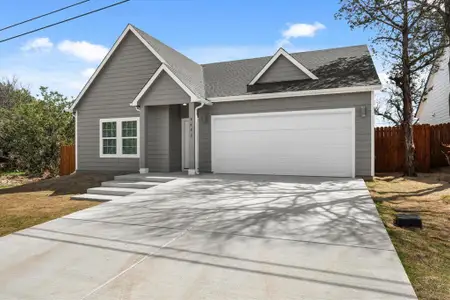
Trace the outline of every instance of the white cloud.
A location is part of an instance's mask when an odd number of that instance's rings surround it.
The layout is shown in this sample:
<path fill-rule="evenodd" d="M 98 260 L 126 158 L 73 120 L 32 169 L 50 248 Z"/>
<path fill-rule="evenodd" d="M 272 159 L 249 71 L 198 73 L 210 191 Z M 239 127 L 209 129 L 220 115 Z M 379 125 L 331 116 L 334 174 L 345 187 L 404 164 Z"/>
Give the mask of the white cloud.
<path fill-rule="evenodd" d="M 37 51 L 40 50 L 44 51 L 49 50 L 53 47 L 53 44 L 48 37 L 40 37 L 42 38 L 37 38 L 29 41 L 23 46 L 21 48 L 22 51 L 29 51 L 33 50 Z"/>
<path fill-rule="evenodd" d="M 91 77 L 94 72 L 95 72 L 95 68 L 88 68 L 84 70 L 83 70 L 81 74 L 85 77 Z"/>
<path fill-rule="evenodd" d="M 58 44 L 58 49 L 63 53 L 75 56 L 89 62 L 98 62 L 102 60 L 108 52 L 108 48 L 101 45 L 96 44 L 92 44 L 86 41 L 75 41 L 65 40 Z"/>
<path fill-rule="evenodd" d="M 316 35 L 317 31 L 322 30 L 326 28 L 326 26 L 318 22 L 314 22 L 313 24 L 299 23 L 292 24 L 288 24 L 288 29 L 282 31 L 282 39 L 277 42 L 277 46 L 282 47 L 291 44 L 291 39 L 302 37 L 313 37 Z"/>
<path fill-rule="evenodd" d="M 318 22 L 313 23 L 315 24 L 308 24 L 302 23 L 290 24 L 288 29 L 283 31 L 282 33 L 283 37 L 288 39 L 292 38 L 305 37 L 314 37 L 316 33 L 318 30 L 322 30 L 326 28 L 325 25 L 322 24 Z"/>

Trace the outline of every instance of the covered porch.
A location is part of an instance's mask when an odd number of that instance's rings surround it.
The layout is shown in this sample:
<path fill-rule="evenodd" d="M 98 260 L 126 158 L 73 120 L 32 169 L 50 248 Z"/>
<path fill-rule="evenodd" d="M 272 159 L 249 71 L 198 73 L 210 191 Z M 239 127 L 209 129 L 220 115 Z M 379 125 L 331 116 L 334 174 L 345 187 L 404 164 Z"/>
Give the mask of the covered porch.
<path fill-rule="evenodd" d="M 195 174 L 195 103 L 190 102 L 186 103 L 161 105 L 144 105 L 140 107 L 140 149 L 139 168 L 140 173 L 159 172 L 186 172 L 190 174 Z"/>

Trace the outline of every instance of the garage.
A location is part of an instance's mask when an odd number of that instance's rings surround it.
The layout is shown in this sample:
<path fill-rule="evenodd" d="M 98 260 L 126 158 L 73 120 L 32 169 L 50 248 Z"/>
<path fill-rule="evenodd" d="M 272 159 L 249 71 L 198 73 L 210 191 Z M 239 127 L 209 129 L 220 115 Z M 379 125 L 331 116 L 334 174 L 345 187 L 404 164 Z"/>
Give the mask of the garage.
<path fill-rule="evenodd" d="M 211 144 L 212 171 L 216 173 L 289 175 L 340 177 L 355 177 L 355 112 L 354 108 L 339 109 L 313 110 L 245 114 L 215 115 L 211 116 Z"/>

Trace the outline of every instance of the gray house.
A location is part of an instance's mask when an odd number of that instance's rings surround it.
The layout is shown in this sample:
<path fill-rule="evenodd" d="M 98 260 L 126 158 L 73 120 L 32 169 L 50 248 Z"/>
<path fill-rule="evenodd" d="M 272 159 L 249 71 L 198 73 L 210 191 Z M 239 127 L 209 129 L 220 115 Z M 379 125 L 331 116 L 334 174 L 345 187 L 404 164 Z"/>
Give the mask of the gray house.
<path fill-rule="evenodd" d="M 163 172 L 186 171 L 192 174 L 204 172 L 349 177 L 374 175 L 374 117 L 373 113 L 374 91 L 380 88 L 380 83 L 367 46 L 356 46 L 289 54 L 281 47 L 273 56 L 200 65 L 134 26 L 128 25 L 82 90 L 71 108 L 76 118 L 76 170 L 102 170 L 138 172 Z"/>

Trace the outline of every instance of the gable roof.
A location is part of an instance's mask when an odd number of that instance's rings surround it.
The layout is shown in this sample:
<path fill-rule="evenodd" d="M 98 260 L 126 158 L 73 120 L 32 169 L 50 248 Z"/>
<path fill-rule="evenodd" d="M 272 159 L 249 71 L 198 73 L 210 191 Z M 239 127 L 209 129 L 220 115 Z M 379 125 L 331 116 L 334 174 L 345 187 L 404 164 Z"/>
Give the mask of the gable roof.
<path fill-rule="evenodd" d="M 164 57 L 166 63 L 169 68 L 196 96 L 204 98 L 205 96 L 203 77 L 203 67 L 182 54 L 141 30 L 132 25 L 131 25 L 143 38 L 149 45 Z"/>
<path fill-rule="evenodd" d="M 279 48 L 279 49 L 272 57 L 264 66 L 258 74 L 250 81 L 249 85 L 253 85 L 258 82 L 258 81 L 269 69 L 277 60 L 281 56 L 283 56 L 288 60 L 301 71 L 306 74 L 309 78 L 314 80 L 319 79 L 303 65 L 298 61 L 295 59 L 282 48 Z"/>
<path fill-rule="evenodd" d="M 189 89 L 190 93 L 187 94 L 191 95 L 192 94 L 204 99 L 203 78 L 202 70 L 201 66 L 192 61 L 180 53 L 169 47 L 130 24 L 128 24 L 114 44 L 83 88 L 73 103 L 69 110 L 73 111 L 95 79 L 111 57 L 127 34 L 132 33 L 136 36 L 161 63 L 162 65 L 166 65 L 167 71 L 183 89 Z M 191 77 L 186 74 L 192 74 Z"/>
<path fill-rule="evenodd" d="M 184 83 L 179 80 L 166 64 L 162 63 L 160 66 L 145 85 L 134 99 L 130 105 L 133 106 L 138 106 L 139 102 L 144 95 L 145 95 L 147 91 L 163 72 L 167 73 L 172 79 L 174 81 L 182 88 L 191 99 L 191 101 L 195 101 L 196 96 L 192 92 L 192 91 L 188 89 Z"/>
<path fill-rule="evenodd" d="M 205 79 L 205 92 L 207 98 L 226 97 L 244 95 L 265 93 L 288 92 L 312 90 L 360 87 L 367 86 L 371 86 L 375 89 L 380 88 L 381 83 L 377 73 L 368 49 L 366 45 L 355 46 L 313 51 L 292 53 L 291 56 L 302 63 L 307 69 L 312 71 L 318 78 L 317 80 L 303 80 L 288 82 L 256 84 L 251 86 L 247 85 L 269 61 L 273 56 L 269 56 L 249 59 L 206 64 L 202 65 Z"/>
<path fill-rule="evenodd" d="M 130 32 L 136 35 L 139 39 L 161 62 L 161 68 L 173 78 L 191 97 L 192 101 L 199 101 L 209 104 L 208 98 L 213 98 L 217 101 L 222 98 L 275 93 L 292 93 L 306 91 L 326 90 L 331 93 L 340 88 L 349 88 L 354 92 L 363 87 L 363 91 L 379 89 L 381 84 L 368 49 L 365 45 L 295 53 L 290 54 L 281 48 L 272 56 L 207 64 L 198 64 L 182 54 L 129 23 L 77 97 L 71 107 L 73 110 L 119 45 L 123 38 Z M 257 83 L 258 80 L 280 56 L 284 56 L 300 70 L 308 75 L 310 79 L 283 82 Z M 131 104 L 135 106 L 139 100 L 159 75 L 152 76 Z"/>

